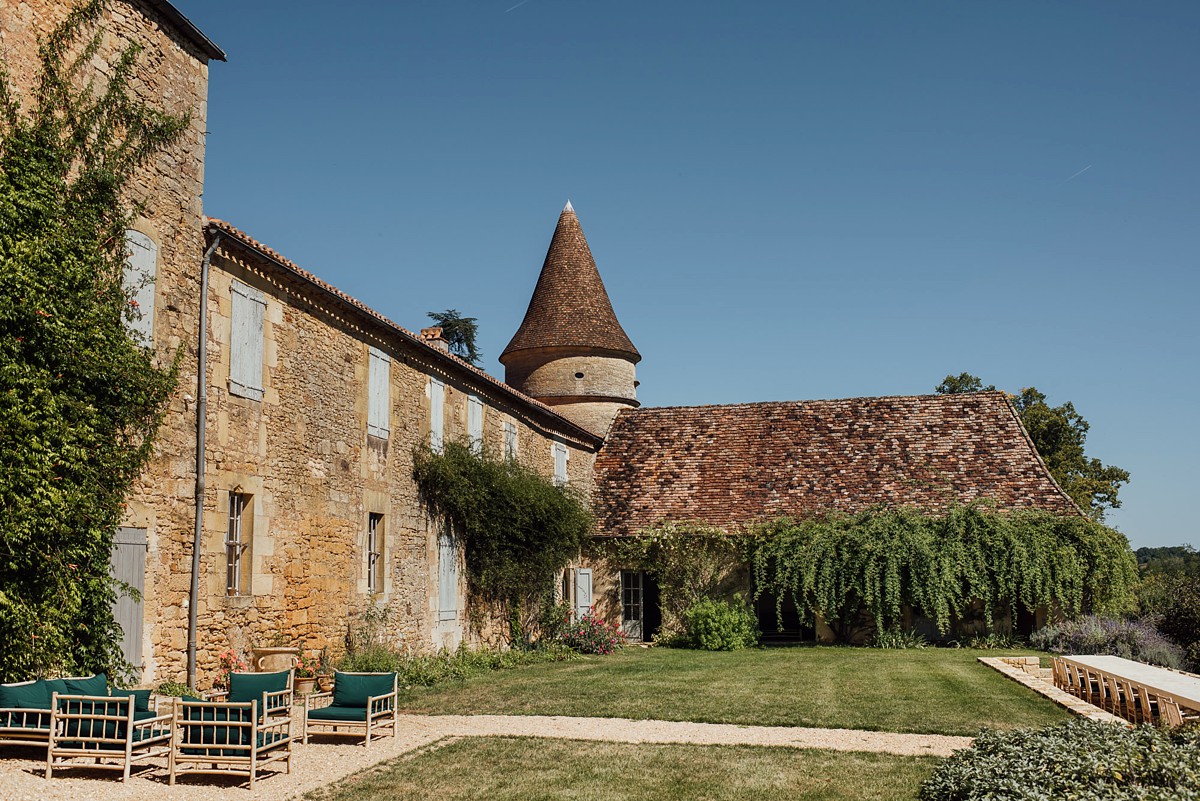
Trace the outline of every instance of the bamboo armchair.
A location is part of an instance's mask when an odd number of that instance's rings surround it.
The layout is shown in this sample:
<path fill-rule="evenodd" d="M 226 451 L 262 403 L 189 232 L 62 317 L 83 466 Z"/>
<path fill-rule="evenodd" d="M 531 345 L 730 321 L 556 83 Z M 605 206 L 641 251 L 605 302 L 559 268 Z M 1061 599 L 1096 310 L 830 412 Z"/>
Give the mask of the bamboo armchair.
<path fill-rule="evenodd" d="M 82 767 L 122 770 L 122 781 L 127 781 L 134 763 L 165 755 L 170 751 L 171 715 L 159 714 L 148 706 L 150 690 L 123 696 L 52 695 L 45 777 L 50 779 L 55 768 Z M 87 760 L 86 765 L 79 765 L 73 760 Z"/>
<path fill-rule="evenodd" d="M 398 678 L 396 673 L 335 673 L 334 692 L 309 694 L 305 696 L 304 713 L 302 724 L 302 742 L 307 745 L 310 733 L 364 734 L 364 747 L 369 747 L 372 739 L 388 732 L 393 737 L 398 735 L 399 720 L 397 714 Z M 331 702 L 316 706 L 327 699 Z"/>
<path fill-rule="evenodd" d="M 292 752 L 291 741 L 290 689 L 273 693 L 279 710 L 278 699 L 286 696 L 289 700 L 285 711 L 263 712 L 257 700 L 243 703 L 176 699 L 173 711 L 174 735 L 168 761 L 168 784 L 174 785 L 178 776 L 189 774 L 224 774 L 247 775 L 252 790 L 261 769 L 270 764 L 283 761 L 285 773 L 290 773 Z"/>

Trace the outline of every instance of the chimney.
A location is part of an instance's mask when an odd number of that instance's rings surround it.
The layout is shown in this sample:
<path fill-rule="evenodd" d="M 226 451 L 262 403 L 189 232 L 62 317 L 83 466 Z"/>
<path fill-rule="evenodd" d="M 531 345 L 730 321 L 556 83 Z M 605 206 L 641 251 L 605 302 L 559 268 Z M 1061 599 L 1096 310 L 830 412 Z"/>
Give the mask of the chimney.
<path fill-rule="evenodd" d="M 420 335 L 421 339 L 427 344 L 445 353 L 449 353 L 449 343 L 443 336 L 443 329 L 440 327 L 421 328 Z"/>

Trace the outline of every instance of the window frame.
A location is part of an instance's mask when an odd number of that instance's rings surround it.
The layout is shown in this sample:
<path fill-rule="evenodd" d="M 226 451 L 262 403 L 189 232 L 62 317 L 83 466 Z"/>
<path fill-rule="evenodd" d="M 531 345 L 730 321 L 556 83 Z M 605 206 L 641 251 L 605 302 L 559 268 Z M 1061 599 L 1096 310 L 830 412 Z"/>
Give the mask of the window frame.
<path fill-rule="evenodd" d="M 122 283 L 130 302 L 136 304 L 136 315 L 133 320 L 125 319 L 127 331 L 140 337 L 139 343 L 149 347 L 154 344 L 154 332 L 158 251 L 157 242 L 148 234 L 133 227 L 125 230 L 125 243 L 127 255 L 122 276 Z M 139 251 L 145 254 L 140 259 L 144 262 L 139 264 Z"/>
<path fill-rule="evenodd" d="M 384 563 L 384 546 L 385 526 L 383 513 L 368 512 L 366 552 L 367 580 L 368 592 L 374 594 L 382 593 L 384 589 L 383 573 L 381 568 Z"/>
<path fill-rule="evenodd" d="M 246 567 L 252 563 L 253 527 L 253 495 L 233 490 L 229 492 L 226 536 L 224 541 L 226 561 L 226 582 L 225 593 L 226 597 L 246 597 L 252 595 L 252 573 Z M 246 525 L 247 511 L 249 512 L 249 526 Z"/>

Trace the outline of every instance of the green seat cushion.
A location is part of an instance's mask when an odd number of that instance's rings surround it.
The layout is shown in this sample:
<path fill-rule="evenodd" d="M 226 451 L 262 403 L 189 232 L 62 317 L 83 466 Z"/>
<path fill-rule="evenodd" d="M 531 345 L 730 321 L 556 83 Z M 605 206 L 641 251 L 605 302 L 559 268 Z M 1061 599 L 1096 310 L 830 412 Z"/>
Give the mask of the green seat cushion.
<path fill-rule="evenodd" d="M 348 707 L 344 706 L 332 705 L 324 708 L 309 710 L 307 716 L 309 720 L 318 721 L 366 722 L 367 710 L 365 706 Z"/>
<path fill-rule="evenodd" d="M 61 679 L 66 689 L 59 692 L 72 695 L 95 696 L 109 696 L 109 690 L 106 675 L 102 673 L 89 677 L 73 677 Z"/>
<path fill-rule="evenodd" d="M 393 691 L 396 679 L 396 673 L 368 674 L 353 674 L 336 672 L 335 679 L 333 706 L 366 708 L 369 697 L 388 695 Z"/>
<path fill-rule="evenodd" d="M 231 674 L 229 693 L 227 700 L 230 703 L 245 703 L 256 701 L 262 706 L 264 693 L 272 693 L 286 690 L 291 670 L 272 673 L 243 673 L 235 672 Z"/>
<path fill-rule="evenodd" d="M 60 678 L 51 680 L 40 680 L 28 683 L 0 685 L 0 708 L 42 709 L 49 710 L 51 705 L 51 700 L 53 692 L 66 693 L 66 682 Z M 103 694 L 107 695 L 107 686 Z"/>
<path fill-rule="evenodd" d="M 153 715 L 150 703 L 151 697 L 153 691 L 148 689 L 142 690 L 127 690 L 114 688 L 110 694 L 114 697 L 134 696 L 135 719 L 141 719 L 140 714 L 145 712 L 149 712 Z"/>

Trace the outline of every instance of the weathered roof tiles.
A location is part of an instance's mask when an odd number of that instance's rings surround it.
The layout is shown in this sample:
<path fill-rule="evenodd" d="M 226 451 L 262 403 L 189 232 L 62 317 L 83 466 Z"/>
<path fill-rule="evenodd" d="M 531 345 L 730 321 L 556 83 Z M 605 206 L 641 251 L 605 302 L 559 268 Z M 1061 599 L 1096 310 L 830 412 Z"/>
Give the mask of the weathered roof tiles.
<path fill-rule="evenodd" d="M 520 327 L 500 357 L 501 362 L 516 351 L 554 347 L 594 348 L 624 355 L 636 363 L 641 357 L 618 321 L 574 209 L 568 201 L 560 216 L 530 303 Z"/>
<path fill-rule="evenodd" d="M 599 534 L 627 535 L 667 520 L 727 527 L 784 516 L 805 517 L 833 510 L 855 512 L 876 506 L 907 506 L 939 512 L 954 504 L 989 499 L 1003 509 L 1036 508 L 1062 514 L 1079 514 L 1079 510 L 1053 480 L 1025 432 L 1015 410 L 1003 392 L 975 394 L 869 398 L 627 410 L 620 413 L 595 463 L 595 500 Z"/>

